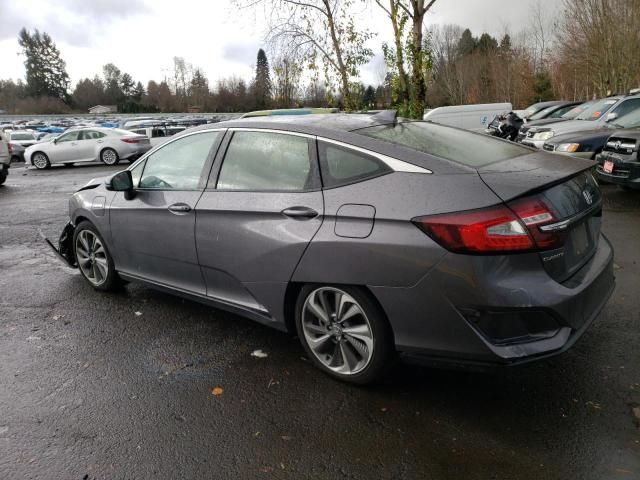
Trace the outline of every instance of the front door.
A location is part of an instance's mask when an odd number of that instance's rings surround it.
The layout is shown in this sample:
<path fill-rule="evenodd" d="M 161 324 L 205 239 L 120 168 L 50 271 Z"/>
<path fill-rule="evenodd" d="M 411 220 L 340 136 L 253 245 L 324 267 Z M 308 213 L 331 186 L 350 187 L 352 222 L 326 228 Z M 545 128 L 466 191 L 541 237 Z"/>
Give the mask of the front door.
<path fill-rule="evenodd" d="M 197 206 L 196 242 L 208 296 L 248 308 L 277 315 L 285 289 L 305 249 L 321 225 L 324 207 L 315 151 L 315 140 L 305 136 L 282 133 L 238 130 L 233 132 L 220 167 L 215 171 Z"/>
<path fill-rule="evenodd" d="M 47 154 L 51 163 L 57 163 L 77 160 L 79 159 L 78 140 L 80 132 L 76 130 L 65 133 L 53 141 L 52 147 L 47 150 Z"/>
<path fill-rule="evenodd" d="M 123 192 L 118 192 L 111 205 L 110 218 L 114 260 L 118 271 L 190 293 L 205 294 L 206 290 L 198 262 L 195 239 L 195 207 L 202 193 L 211 159 L 222 135 L 222 131 L 208 131 L 181 137 L 161 147 L 132 169 L 136 194 L 132 200 L 126 200 Z"/>

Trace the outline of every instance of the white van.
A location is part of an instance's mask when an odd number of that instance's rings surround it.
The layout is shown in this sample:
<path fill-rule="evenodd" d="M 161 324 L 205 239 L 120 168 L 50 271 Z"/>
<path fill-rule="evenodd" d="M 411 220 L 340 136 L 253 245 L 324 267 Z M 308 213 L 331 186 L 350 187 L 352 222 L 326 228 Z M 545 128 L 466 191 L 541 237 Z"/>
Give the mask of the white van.
<path fill-rule="evenodd" d="M 501 114 L 510 112 L 512 109 L 512 103 L 477 104 L 440 107 L 426 111 L 422 119 L 472 131 L 483 132 L 486 127 L 492 120 L 496 116 Z"/>

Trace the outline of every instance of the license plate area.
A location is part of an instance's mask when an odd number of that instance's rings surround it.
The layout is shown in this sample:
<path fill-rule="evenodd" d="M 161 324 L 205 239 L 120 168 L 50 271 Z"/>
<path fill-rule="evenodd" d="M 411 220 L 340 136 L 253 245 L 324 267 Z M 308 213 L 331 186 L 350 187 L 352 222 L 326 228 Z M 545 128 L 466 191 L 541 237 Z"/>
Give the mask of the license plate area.
<path fill-rule="evenodd" d="M 607 160 L 604 163 L 603 167 L 603 171 L 610 174 L 613 173 L 613 172 L 615 165 L 613 161 Z"/>

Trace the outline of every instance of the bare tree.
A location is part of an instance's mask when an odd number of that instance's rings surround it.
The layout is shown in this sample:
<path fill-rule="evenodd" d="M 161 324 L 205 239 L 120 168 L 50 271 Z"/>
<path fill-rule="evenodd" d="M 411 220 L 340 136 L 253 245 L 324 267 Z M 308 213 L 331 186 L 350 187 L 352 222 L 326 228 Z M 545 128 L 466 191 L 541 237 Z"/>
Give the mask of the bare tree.
<path fill-rule="evenodd" d="M 351 98 L 350 85 L 359 75 L 359 68 L 369 60 L 374 53 L 365 44 L 374 35 L 367 30 L 357 29 L 351 12 L 354 0 L 237 0 L 241 5 L 254 7 L 260 5 L 265 8 L 270 27 L 268 38 L 273 50 L 277 53 L 284 48 L 296 50 L 300 55 L 309 58 L 309 68 L 319 68 L 315 61 L 318 57 L 324 67 L 327 80 L 336 79 L 346 109 L 356 109 L 356 102 Z"/>

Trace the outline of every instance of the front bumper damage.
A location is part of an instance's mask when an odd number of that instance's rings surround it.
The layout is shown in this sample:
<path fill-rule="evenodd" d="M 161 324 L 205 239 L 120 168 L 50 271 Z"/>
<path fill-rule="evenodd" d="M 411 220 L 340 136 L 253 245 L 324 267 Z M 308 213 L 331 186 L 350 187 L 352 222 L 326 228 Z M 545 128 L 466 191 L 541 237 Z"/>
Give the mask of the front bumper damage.
<path fill-rule="evenodd" d="M 64 227 L 58 241 L 58 249 L 48 238 L 44 237 L 45 242 L 52 248 L 57 257 L 59 257 L 68 267 L 77 268 L 77 264 L 73 248 L 73 236 L 75 227 L 69 222 Z"/>

